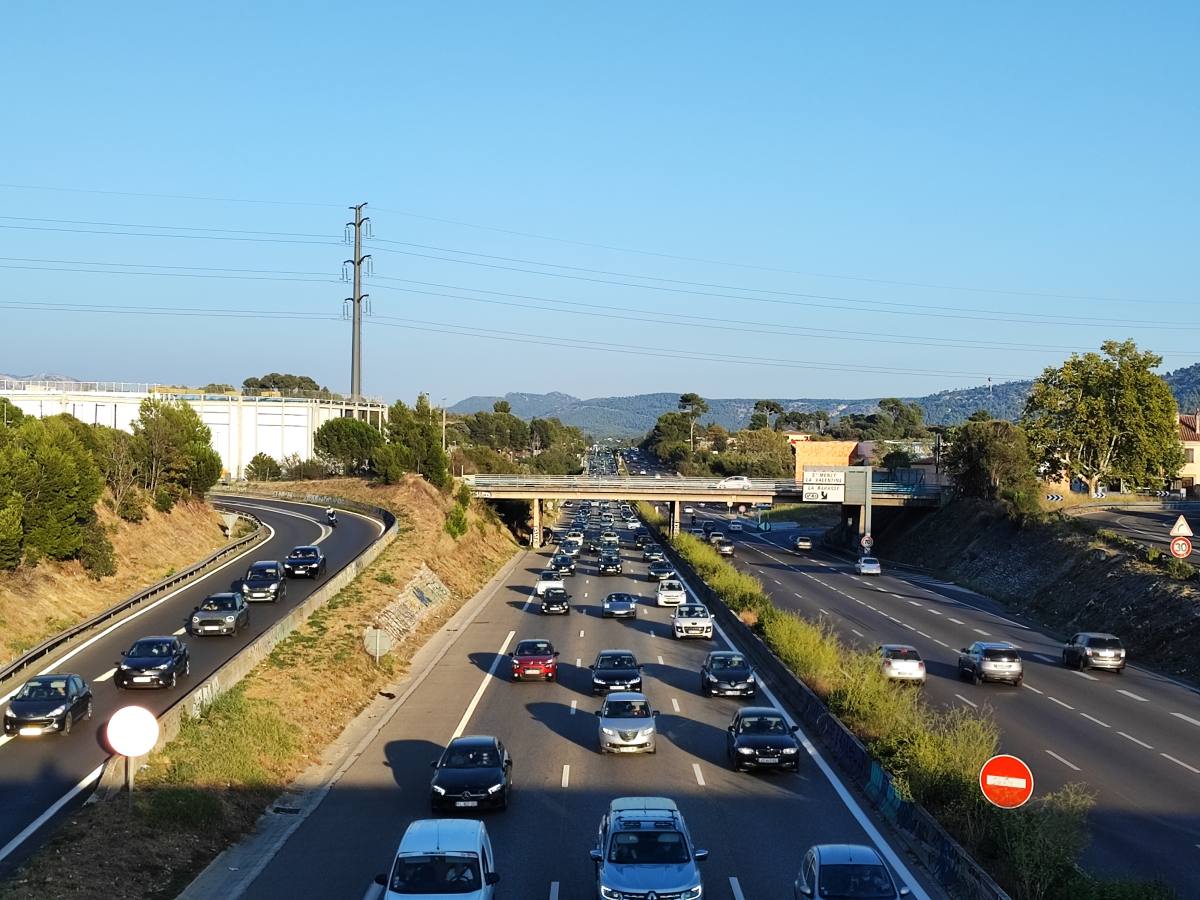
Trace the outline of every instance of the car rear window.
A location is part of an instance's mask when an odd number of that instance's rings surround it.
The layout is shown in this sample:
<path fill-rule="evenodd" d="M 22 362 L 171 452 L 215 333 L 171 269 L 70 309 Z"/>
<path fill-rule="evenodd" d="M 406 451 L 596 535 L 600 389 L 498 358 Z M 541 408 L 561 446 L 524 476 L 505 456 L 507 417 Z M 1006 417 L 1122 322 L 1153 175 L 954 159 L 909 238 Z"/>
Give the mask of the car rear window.
<path fill-rule="evenodd" d="M 1087 640 L 1087 646 L 1102 649 L 1121 649 L 1122 645 L 1120 640 L 1116 638 L 1098 638 L 1094 637 Z"/>
<path fill-rule="evenodd" d="M 914 649 L 909 648 L 907 649 L 889 649 L 885 651 L 885 656 L 890 659 L 897 660 L 904 660 L 919 661 L 921 658 L 919 653 Z"/>
<path fill-rule="evenodd" d="M 983 655 L 986 660 L 1005 662 L 1018 662 L 1020 658 L 1016 650 L 1012 649 L 992 648 L 986 648 Z"/>

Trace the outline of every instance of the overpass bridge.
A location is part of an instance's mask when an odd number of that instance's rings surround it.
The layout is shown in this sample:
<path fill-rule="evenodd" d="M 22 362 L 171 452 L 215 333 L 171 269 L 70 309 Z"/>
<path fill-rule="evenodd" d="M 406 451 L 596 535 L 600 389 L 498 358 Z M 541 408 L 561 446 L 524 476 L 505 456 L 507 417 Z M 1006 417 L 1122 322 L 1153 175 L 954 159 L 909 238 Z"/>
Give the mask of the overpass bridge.
<path fill-rule="evenodd" d="M 484 499 L 518 499 L 531 501 L 535 547 L 541 541 L 541 501 L 575 499 L 647 501 L 668 504 L 671 535 L 679 532 L 683 503 L 714 502 L 736 506 L 760 503 L 797 502 L 840 503 L 846 518 L 854 521 L 860 534 L 870 534 L 872 506 L 937 508 L 942 502 L 941 486 L 875 480 L 872 467 L 835 467 L 805 468 L 805 480 L 751 480 L 747 486 L 723 487 L 722 482 L 711 478 L 632 476 L 597 476 L 467 475 L 463 479 L 476 497 Z"/>

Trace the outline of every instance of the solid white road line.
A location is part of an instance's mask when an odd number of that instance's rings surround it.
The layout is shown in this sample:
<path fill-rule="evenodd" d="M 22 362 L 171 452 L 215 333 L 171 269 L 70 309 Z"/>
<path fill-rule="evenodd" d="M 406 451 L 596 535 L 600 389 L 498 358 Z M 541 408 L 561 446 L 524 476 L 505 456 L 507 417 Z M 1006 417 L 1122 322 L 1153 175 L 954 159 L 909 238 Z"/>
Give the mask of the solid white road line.
<path fill-rule="evenodd" d="M 672 698 L 671 701 L 673 710 L 676 714 L 680 712 L 680 706 L 676 698 Z"/>
<path fill-rule="evenodd" d="M 692 767 L 698 785 L 705 786 L 706 783 L 698 763 L 693 763 Z"/>
<path fill-rule="evenodd" d="M 965 623 L 958 619 L 952 617 L 948 617 L 949 621 L 959 625 L 964 625 Z"/>
<path fill-rule="evenodd" d="M 1125 689 L 1118 689 L 1117 693 L 1124 695 L 1134 700 L 1141 702 L 1149 702 L 1149 700 Z"/>
<path fill-rule="evenodd" d="M 0 849 L 0 861 L 4 860 L 26 840 L 56 814 L 62 808 L 94 781 L 100 777 L 104 767 L 103 763 L 93 770 L 30 824 Z"/>
<path fill-rule="evenodd" d="M 577 700 L 572 700 L 570 706 L 570 715 L 575 715 L 577 710 Z"/>
<path fill-rule="evenodd" d="M 1047 749 L 1045 752 L 1074 771 L 1080 771 L 1079 767 L 1052 751 Z"/>
<path fill-rule="evenodd" d="M 1089 680 L 1095 681 L 1099 680 L 1096 677 L 1082 671 L 1076 670 L 1072 673 Z"/>
<path fill-rule="evenodd" d="M 452 739 L 460 737 L 463 733 L 471 717 L 488 685 L 494 680 L 494 675 L 502 660 L 506 658 L 505 654 L 507 647 L 515 635 L 515 631 L 509 631 L 500 647 L 492 664 L 482 680 L 479 686 L 452 735 Z"/>
<path fill-rule="evenodd" d="M 561 787 L 565 789 L 569 786 L 569 780 L 570 766 L 565 764 L 564 765 L 562 770 Z"/>
<path fill-rule="evenodd" d="M 978 708 L 978 705 L 967 698 L 961 695 L 956 693 L 955 696 L 963 702 L 973 708 Z"/>
<path fill-rule="evenodd" d="M 1093 722 L 1102 726 L 1102 727 L 1109 728 L 1110 726 L 1106 723 L 1086 713 L 1080 713 L 1081 716 Z"/>
<path fill-rule="evenodd" d="M 94 681 L 99 682 L 103 682 L 109 680 L 115 674 L 116 670 L 115 668 L 111 668 L 102 674 L 94 678 Z"/>
<path fill-rule="evenodd" d="M 1195 774 L 1200 774 L 1200 769 L 1192 766 L 1176 758 L 1165 753 L 1160 753 L 1161 756 L 1170 761 L 1190 771 Z"/>
<path fill-rule="evenodd" d="M 1152 746 L 1122 731 L 1116 732 L 1123 737 L 1141 746 L 1146 749 L 1154 749 Z"/>
<path fill-rule="evenodd" d="M 1052 696 L 1047 695 L 1047 699 L 1048 699 L 1065 708 L 1072 710 L 1075 708 L 1068 704 Z"/>
<path fill-rule="evenodd" d="M 555 881 L 550 884 L 549 900 L 559 900 L 559 882 Z"/>
<path fill-rule="evenodd" d="M 745 900 L 745 897 L 743 893 L 738 880 L 736 877 L 730 876 L 729 881 L 731 890 L 734 900 Z"/>
<path fill-rule="evenodd" d="M 1170 714 L 1195 726 L 1200 726 L 1200 721 L 1178 712 L 1174 712 Z"/>

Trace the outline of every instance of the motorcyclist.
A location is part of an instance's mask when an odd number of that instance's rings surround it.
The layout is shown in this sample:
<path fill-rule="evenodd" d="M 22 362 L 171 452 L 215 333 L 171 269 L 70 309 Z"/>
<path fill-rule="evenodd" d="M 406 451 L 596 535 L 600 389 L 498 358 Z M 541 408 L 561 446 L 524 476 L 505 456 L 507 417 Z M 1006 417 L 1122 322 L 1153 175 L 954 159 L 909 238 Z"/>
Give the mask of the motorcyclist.
<path fill-rule="evenodd" d="M 327 507 L 325 512 L 328 523 L 332 526 L 336 526 L 337 522 L 337 518 L 335 510 L 331 507 Z"/>

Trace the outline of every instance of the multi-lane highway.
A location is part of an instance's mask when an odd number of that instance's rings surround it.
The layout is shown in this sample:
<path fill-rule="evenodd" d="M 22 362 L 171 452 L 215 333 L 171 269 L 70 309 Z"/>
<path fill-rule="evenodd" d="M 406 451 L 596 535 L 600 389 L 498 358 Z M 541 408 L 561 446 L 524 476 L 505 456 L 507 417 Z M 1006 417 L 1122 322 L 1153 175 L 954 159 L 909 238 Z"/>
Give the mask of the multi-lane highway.
<path fill-rule="evenodd" d="M 387 868 L 408 822 L 429 816 L 430 764 L 454 734 L 487 734 L 501 737 L 514 758 L 514 791 L 507 811 L 486 814 L 505 896 L 528 900 L 595 897 L 594 868 L 588 856 L 603 811 L 615 796 L 664 795 L 677 801 L 698 844 L 712 852 L 704 866 L 705 896 L 720 900 L 773 900 L 790 894 L 803 852 L 812 844 L 826 842 L 884 843 L 869 818 L 806 756 L 798 774 L 734 774 L 725 760 L 725 730 L 742 699 L 704 699 L 697 691 L 699 665 L 709 650 L 726 646 L 723 639 L 682 643 L 668 636 L 668 611 L 642 601 L 636 621 L 603 619 L 598 612 L 605 593 L 627 590 L 648 599 L 654 592 L 639 551 L 623 541 L 624 574 L 598 577 L 593 554 L 584 552 L 576 576 L 566 578 L 575 608 L 568 616 L 542 616 L 531 601 L 532 584 L 551 553 L 527 552 L 512 573 L 448 624 L 446 653 L 416 675 L 401 707 L 283 845 L 252 856 L 255 865 L 269 858 L 243 895 L 254 899 L 374 896 L 373 877 Z M 644 756 L 603 756 L 599 754 L 591 673 L 586 668 L 600 649 L 630 649 L 644 665 L 645 691 L 660 715 L 658 753 Z M 507 655 L 519 639 L 548 638 L 561 653 L 558 683 L 511 683 Z M 900 873 L 920 898 L 929 894 L 893 854 Z"/>
<path fill-rule="evenodd" d="M 936 705 L 991 709 L 1001 729 L 1001 748 L 1027 760 L 1034 771 L 1038 794 L 1072 782 L 1086 782 L 1098 795 L 1091 823 L 1093 842 L 1083 861 L 1094 871 L 1167 878 L 1185 897 L 1200 895 L 1200 692 L 1138 666 L 1135 658 L 1121 676 L 1096 670 L 1080 672 L 1061 666 L 1061 642 L 1005 611 L 999 604 L 951 584 L 885 567 L 883 577 L 856 576 L 851 560 L 819 551 L 798 554 L 786 548 L 798 530 L 732 534 L 737 544 L 736 566 L 758 577 L 777 607 L 830 623 L 846 643 L 866 649 L 891 642 L 916 646 L 928 666 L 927 698 Z M 976 686 L 957 677 L 957 649 L 978 640 L 1011 641 L 1021 650 L 1026 676 L 1021 688 L 992 684 Z M 698 508 L 698 515 L 729 521 L 725 513 Z"/>
<path fill-rule="evenodd" d="M 382 533 L 382 524 L 366 517 L 343 512 L 334 531 L 325 526 L 322 510 L 302 504 L 224 497 L 230 506 L 246 509 L 270 528 L 269 539 L 240 557 L 212 571 L 102 631 L 59 660 L 30 668 L 27 677 L 43 671 L 81 674 L 94 692 L 94 718 L 78 724 L 69 735 L 0 739 L 0 870 L 8 869 L 37 845 L 38 831 L 53 820 L 54 806 L 65 800 L 64 809 L 85 798 L 108 754 L 102 739 L 103 725 L 114 710 L 134 702 L 159 714 L 309 595 L 319 583 L 297 578 L 288 582 L 287 599 L 277 604 L 253 603 L 249 628 L 235 637 L 188 637 L 182 630 L 192 610 L 208 594 L 228 590 L 255 559 L 282 559 L 295 545 L 319 543 L 328 559 L 328 577 L 354 559 Z M 114 664 L 139 636 L 181 634 L 191 650 L 191 674 L 172 690 L 129 692 L 119 691 L 112 683 Z M 0 690 L 0 705 L 4 705 L 23 680 L 20 675 Z"/>

